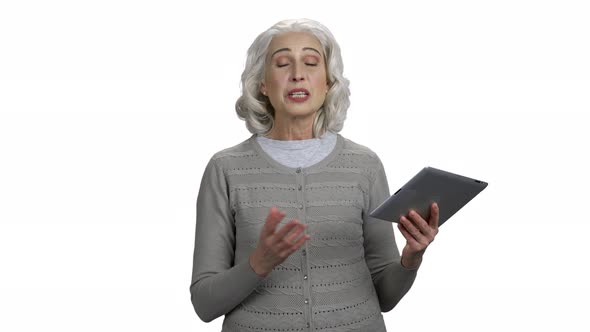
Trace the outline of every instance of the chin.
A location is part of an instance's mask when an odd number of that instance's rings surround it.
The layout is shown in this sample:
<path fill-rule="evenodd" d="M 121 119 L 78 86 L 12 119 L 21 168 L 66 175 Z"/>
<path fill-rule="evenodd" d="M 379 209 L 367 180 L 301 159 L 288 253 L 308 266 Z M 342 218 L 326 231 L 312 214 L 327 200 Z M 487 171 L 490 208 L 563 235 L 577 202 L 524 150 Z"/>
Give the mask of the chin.
<path fill-rule="evenodd" d="M 316 112 L 317 111 L 307 109 L 303 110 L 298 110 L 290 109 L 285 111 L 286 115 L 296 117 L 302 117 L 313 116 Z"/>
<path fill-rule="evenodd" d="M 312 115 L 316 113 L 318 109 L 322 106 L 314 107 L 308 104 L 306 105 L 302 104 L 300 105 L 289 105 L 289 106 L 285 108 L 285 113 L 292 116 L 301 116 Z"/>

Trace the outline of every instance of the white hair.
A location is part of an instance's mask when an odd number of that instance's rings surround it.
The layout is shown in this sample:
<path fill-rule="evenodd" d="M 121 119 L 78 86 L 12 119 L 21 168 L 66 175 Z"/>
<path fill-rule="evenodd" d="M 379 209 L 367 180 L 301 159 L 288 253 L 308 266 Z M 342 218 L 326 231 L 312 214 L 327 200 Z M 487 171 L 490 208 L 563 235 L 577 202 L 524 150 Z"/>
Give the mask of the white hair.
<path fill-rule="evenodd" d="M 343 76 L 343 64 L 339 46 L 332 34 L 325 26 L 318 22 L 308 19 L 282 20 L 259 35 L 254 41 L 248 50 L 245 68 L 241 77 L 242 94 L 236 102 L 236 111 L 240 119 L 245 120 L 247 128 L 251 133 L 265 135 L 271 130 L 274 124 L 274 110 L 268 98 L 261 93 L 260 87 L 264 77 L 265 63 L 269 45 L 274 36 L 288 32 L 307 32 L 312 34 L 319 40 L 324 52 L 329 89 L 323 104 L 316 113 L 313 124 L 313 137 L 319 137 L 327 130 L 339 132 L 342 128 L 350 102 L 349 80 Z"/>

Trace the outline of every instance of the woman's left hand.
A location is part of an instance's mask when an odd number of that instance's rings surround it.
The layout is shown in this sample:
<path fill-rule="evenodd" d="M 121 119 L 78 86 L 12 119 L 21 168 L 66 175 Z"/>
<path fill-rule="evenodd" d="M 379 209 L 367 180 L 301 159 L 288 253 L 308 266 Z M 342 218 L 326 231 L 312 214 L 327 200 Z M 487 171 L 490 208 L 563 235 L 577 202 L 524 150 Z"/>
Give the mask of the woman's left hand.
<path fill-rule="evenodd" d="M 398 228 L 402 234 L 406 239 L 407 243 L 402 252 L 402 256 L 401 260 L 402 266 L 408 269 L 414 269 L 420 266 L 424 252 L 434 239 L 438 233 L 439 211 L 437 203 L 432 203 L 430 210 L 430 214 L 428 222 L 423 219 L 417 212 L 410 210 L 409 214 L 409 218 L 402 216 L 398 224 Z"/>

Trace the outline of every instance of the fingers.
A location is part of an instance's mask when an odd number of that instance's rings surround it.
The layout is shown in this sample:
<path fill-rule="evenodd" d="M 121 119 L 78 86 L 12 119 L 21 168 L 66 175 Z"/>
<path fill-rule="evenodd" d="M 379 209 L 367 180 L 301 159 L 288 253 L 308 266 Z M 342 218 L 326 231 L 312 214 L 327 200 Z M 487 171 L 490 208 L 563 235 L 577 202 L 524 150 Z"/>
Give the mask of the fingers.
<path fill-rule="evenodd" d="M 429 220 L 427 223 L 415 210 L 410 210 L 407 217 L 406 216 L 402 216 L 398 225 L 400 231 L 407 241 L 407 245 L 404 250 L 408 249 L 413 252 L 423 252 L 433 241 L 438 232 L 439 213 L 438 204 L 436 203 L 431 204 Z"/>
<path fill-rule="evenodd" d="M 310 235 L 304 233 L 306 226 L 297 220 L 291 220 L 280 229 L 276 230 L 281 221 L 286 214 L 273 206 L 269 212 L 260 234 L 260 238 L 257 247 L 255 251 L 258 263 L 259 262 L 258 266 L 263 266 L 258 270 L 270 272 L 276 266 L 281 263 L 289 256 L 303 245 L 305 241 L 309 239 Z"/>
<path fill-rule="evenodd" d="M 277 226 L 280 222 L 285 216 L 285 213 L 281 211 L 274 207 L 272 207 L 269 212 L 266 219 L 262 232 L 263 233 L 262 235 L 267 237 L 273 235 L 275 232 Z"/>
<path fill-rule="evenodd" d="M 425 237 L 420 228 L 417 226 L 409 219 L 404 216 L 403 215 L 400 219 L 400 223 L 405 229 L 416 241 L 421 243 L 425 241 Z M 415 222 L 417 218 L 413 216 L 413 213 L 410 213 L 410 215 Z M 422 222 L 424 222 L 425 223 L 426 222 L 422 220 Z"/>
<path fill-rule="evenodd" d="M 281 221 L 285 217 L 285 213 L 273 207 L 270 210 L 266 221 L 262 231 L 261 238 L 264 242 L 263 243 L 268 247 L 276 246 L 276 251 L 281 251 L 293 245 L 293 244 L 299 236 L 305 230 L 306 226 L 296 219 L 290 221 L 277 231 L 277 228 Z"/>
<path fill-rule="evenodd" d="M 292 246 L 293 244 L 297 242 L 297 238 L 305 231 L 306 225 L 302 224 L 297 220 L 292 220 L 280 229 L 275 235 L 274 243 L 277 243 L 279 250 L 283 250 L 288 247 Z"/>
<path fill-rule="evenodd" d="M 416 234 L 414 228 L 418 230 L 422 234 L 428 238 L 433 238 L 438 232 L 439 213 L 438 204 L 432 203 L 430 210 L 429 219 L 427 223 L 415 210 L 410 210 L 406 219 L 410 220 L 410 224 L 405 225 L 407 230 L 412 234 Z"/>
<path fill-rule="evenodd" d="M 434 238 L 438 232 L 438 226 L 432 226 L 438 224 L 438 211 L 434 212 L 438 209 L 433 209 L 430 214 L 429 220 L 428 224 L 415 210 L 410 210 L 407 217 L 403 215 L 400 219 L 400 223 L 404 226 L 408 233 L 412 235 L 417 241 L 425 245 L 427 245 L 434 240 Z"/>
<path fill-rule="evenodd" d="M 425 235 L 428 235 L 431 231 L 431 229 L 429 225 L 416 211 L 412 210 L 410 210 L 408 214 L 408 218 L 405 218 L 411 220 L 412 225 L 414 225 L 416 229 L 417 228 L 419 232 Z M 412 230 L 410 228 L 406 227 L 409 231 L 413 234 Z"/>
<path fill-rule="evenodd" d="M 428 223 L 431 228 L 438 231 L 440 213 L 439 208 L 437 203 L 436 202 L 431 205 L 429 222 Z"/>
<path fill-rule="evenodd" d="M 291 229 L 295 229 L 290 233 L 287 236 L 283 237 L 284 241 L 290 245 L 294 244 L 297 240 L 298 236 L 305 230 L 305 225 L 301 224 L 295 224 L 297 225 Z M 287 227 L 282 227 L 285 228 Z"/>
<path fill-rule="evenodd" d="M 275 233 L 275 237 L 280 240 L 281 239 L 285 238 L 290 231 L 297 227 L 302 226 L 306 226 L 302 224 L 297 220 L 293 219 L 294 220 L 291 220 L 285 225 L 277 232 Z"/>
<path fill-rule="evenodd" d="M 398 228 L 408 243 L 409 244 L 413 247 L 416 247 L 420 245 L 420 244 L 410 232 L 405 228 L 403 224 L 399 223 L 401 224 L 398 224 Z"/>
<path fill-rule="evenodd" d="M 310 234 L 305 234 L 301 235 L 305 229 L 304 225 L 298 225 L 297 231 L 294 231 L 285 238 L 283 242 L 285 244 L 285 248 L 282 249 L 284 253 L 282 253 L 285 257 L 288 256 L 301 247 L 304 243 L 304 242 L 310 238 Z"/>

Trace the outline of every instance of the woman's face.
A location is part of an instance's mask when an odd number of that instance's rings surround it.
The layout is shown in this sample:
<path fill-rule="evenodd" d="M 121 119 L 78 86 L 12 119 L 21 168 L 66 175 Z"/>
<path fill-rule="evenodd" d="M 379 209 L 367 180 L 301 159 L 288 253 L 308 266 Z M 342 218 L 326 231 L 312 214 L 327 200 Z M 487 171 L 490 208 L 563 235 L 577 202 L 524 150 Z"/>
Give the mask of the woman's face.
<path fill-rule="evenodd" d="M 328 88 L 326 69 L 323 51 L 320 43 L 314 35 L 304 32 L 288 32 L 274 37 L 270 43 L 266 60 L 264 80 L 261 85 L 261 92 L 268 97 L 275 111 L 275 116 L 305 117 L 314 114 L 322 105 L 325 99 Z"/>

